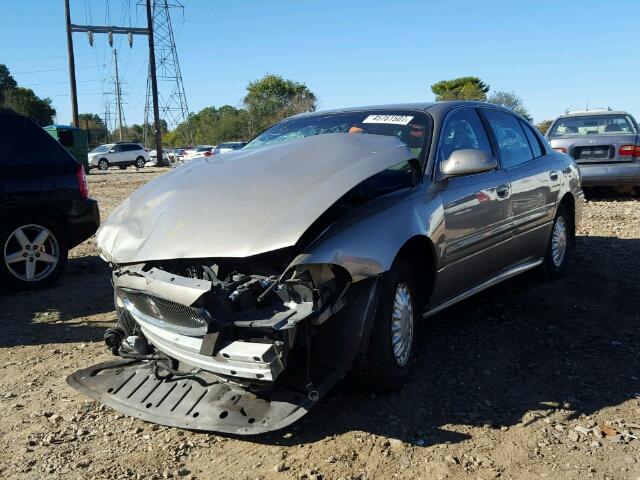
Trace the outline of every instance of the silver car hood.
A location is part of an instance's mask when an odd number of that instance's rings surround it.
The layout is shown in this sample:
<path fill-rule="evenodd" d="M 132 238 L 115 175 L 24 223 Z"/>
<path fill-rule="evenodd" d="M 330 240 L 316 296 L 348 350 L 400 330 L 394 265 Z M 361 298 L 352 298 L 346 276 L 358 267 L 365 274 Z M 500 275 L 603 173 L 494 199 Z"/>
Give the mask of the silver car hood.
<path fill-rule="evenodd" d="M 227 153 L 223 156 L 207 157 L 196 159 L 148 183 L 136 191 L 115 210 L 97 232 L 97 245 L 103 257 L 115 263 L 128 263 L 181 258 L 226 257 L 245 257 L 293 245 L 318 217 L 344 194 L 364 180 L 389 167 L 415 157 L 398 138 L 378 135 L 337 133 L 309 137 L 264 147 Z"/>

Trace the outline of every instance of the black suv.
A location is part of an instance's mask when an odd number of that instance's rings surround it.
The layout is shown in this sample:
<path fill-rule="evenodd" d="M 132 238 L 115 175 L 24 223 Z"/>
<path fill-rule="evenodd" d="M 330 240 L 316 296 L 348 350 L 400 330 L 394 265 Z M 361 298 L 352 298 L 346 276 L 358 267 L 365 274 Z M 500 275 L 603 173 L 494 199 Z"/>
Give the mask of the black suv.
<path fill-rule="evenodd" d="M 31 120 L 15 114 L 0 111 L 0 287 L 10 287 L 33 288 L 42 286 L 54 280 L 62 271 L 67 259 L 68 250 L 81 243 L 95 233 L 100 223 L 97 201 L 89 198 L 88 187 L 83 167 L 67 151 L 61 144 Z"/>

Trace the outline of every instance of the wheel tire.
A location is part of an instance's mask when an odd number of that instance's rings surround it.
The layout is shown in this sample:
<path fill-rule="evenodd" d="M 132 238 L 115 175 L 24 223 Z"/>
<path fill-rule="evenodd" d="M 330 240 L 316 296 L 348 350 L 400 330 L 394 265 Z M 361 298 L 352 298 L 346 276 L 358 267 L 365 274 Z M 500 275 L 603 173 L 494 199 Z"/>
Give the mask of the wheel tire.
<path fill-rule="evenodd" d="M 565 269 L 570 256 L 571 248 L 571 240 L 573 221 L 570 217 L 566 208 L 562 204 L 558 208 L 553 224 L 543 263 L 543 272 L 546 279 L 555 279 L 561 276 Z"/>
<path fill-rule="evenodd" d="M 68 255 L 67 243 L 64 235 L 56 225 L 45 219 L 37 218 L 25 218 L 18 221 L 10 221 L 0 228 L 0 285 L 20 289 L 33 289 L 45 286 L 56 280 L 62 272 L 67 261 Z M 19 277 L 27 274 L 26 267 L 27 259 L 23 268 L 22 261 L 12 262 L 10 267 L 6 255 L 13 253 L 19 253 L 19 244 L 15 234 L 18 228 L 22 229 L 30 242 L 36 239 L 39 229 L 46 229 L 49 235 L 38 250 L 33 250 L 36 280 L 29 280 Z M 57 256 L 57 263 L 47 271 L 47 262 L 43 262 L 34 257 L 40 258 L 46 254 Z M 46 272 L 40 279 L 36 276 Z M 38 273 L 38 262 L 41 266 Z"/>
<path fill-rule="evenodd" d="M 136 159 L 136 161 L 135 166 L 138 168 L 144 168 L 146 163 L 145 158 L 141 156 Z"/>
<path fill-rule="evenodd" d="M 364 367 L 363 376 L 368 389 L 381 392 L 398 390 L 409 380 L 416 349 L 416 332 L 418 316 L 418 312 L 413 275 L 410 266 L 404 259 L 399 258 L 394 261 L 391 269 L 383 276 L 379 300 Z M 405 357 L 399 353 L 406 351 L 401 348 L 394 349 L 392 329 L 394 326 L 400 337 L 405 337 L 404 345 L 409 346 Z M 401 300 L 403 286 L 409 297 L 410 312 L 403 308 L 401 315 L 393 316 L 397 305 L 405 305 Z M 405 326 L 404 320 L 398 323 L 398 316 L 411 322 L 409 328 L 402 327 L 398 328 L 399 324 Z"/>
<path fill-rule="evenodd" d="M 105 159 L 104 158 L 99 160 L 98 165 L 99 170 L 104 171 L 108 170 L 109 166 L 109 162 Z"/>

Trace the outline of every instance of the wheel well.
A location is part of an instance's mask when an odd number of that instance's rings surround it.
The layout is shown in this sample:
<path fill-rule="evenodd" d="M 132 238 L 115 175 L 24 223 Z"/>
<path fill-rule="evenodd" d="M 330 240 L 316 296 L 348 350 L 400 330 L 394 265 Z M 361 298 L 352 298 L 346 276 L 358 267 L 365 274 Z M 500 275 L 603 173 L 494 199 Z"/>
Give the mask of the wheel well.
<path fill-rule="evenodd" d="M 15 222 L 42 221 L 56 227 L 60 234 L 64 235 L 65 239 L 69 239 L 70 235 L 69 226 L 63 214 L 56 209 L 50 209 L 44 217 L 38 209 L 25 208 L 27 209 L 13 210 L 0 213 L 0 224 L 4 225 Z"/>
<path fill-rule="evenodd" d="M 421 307 L 424 308 L 428 301 L 432 291 L 435 278 L 435 249 L 430 239 L 425 236 L 419 235 L 411 238 L 404 244 L 396 256 L 407 260 L 411 266 L 416 289 L 417 298 Z"/>
<path fill-rule="evenodd" d="M 571 223 L 570 232 L 570 238 L 571 246 L 575 247 L 576 236 L 575 227 L 575 200 L 572 194 L 566 193 L 560 201 L 560 205 L 563 205 L 567 210 L 569 214 L 569 219 Z"/>

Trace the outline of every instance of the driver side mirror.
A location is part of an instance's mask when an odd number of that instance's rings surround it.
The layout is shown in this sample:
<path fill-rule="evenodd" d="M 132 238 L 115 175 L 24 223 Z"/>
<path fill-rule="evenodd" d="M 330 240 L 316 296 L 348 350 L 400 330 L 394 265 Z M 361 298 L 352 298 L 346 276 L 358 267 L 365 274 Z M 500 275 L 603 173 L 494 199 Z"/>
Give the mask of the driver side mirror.
<path fill-rule="evenodd" d="M 111 148 L 108 152 L 109 153 L 114 153 L 116 152 L 115 148 Z"/>
<path fill-rule="evenodd" d="M 482 173 L 493 170 L 497 168 L 497 162 L 491 153 L 482 150 L 470 149 L 461 149 L 453 152 L 448 159 L 444 160 L 440 165 L 441 170 L 445 178 L 466 175 Z"/>

